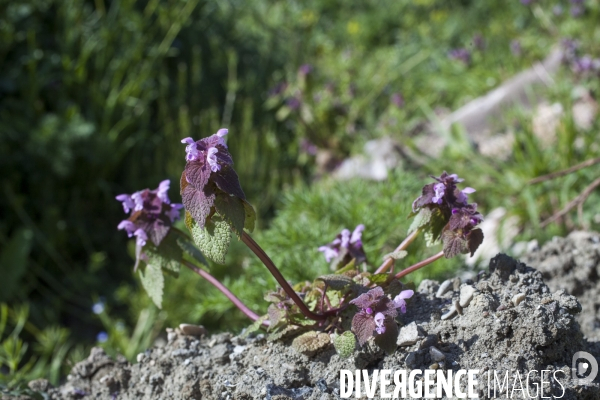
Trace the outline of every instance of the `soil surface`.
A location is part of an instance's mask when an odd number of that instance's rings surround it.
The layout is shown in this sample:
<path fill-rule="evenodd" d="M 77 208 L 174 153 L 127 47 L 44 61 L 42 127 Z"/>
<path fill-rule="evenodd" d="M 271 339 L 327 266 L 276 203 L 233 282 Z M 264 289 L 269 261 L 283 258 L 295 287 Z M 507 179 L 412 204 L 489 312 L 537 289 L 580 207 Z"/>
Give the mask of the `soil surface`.
<path fill-rule="evenodd" d="M 112 360 L 99 348 L 93 349 L 89 357 L 75 366 L 63 386 L 49 389 L 42 380 L 29 384 L 54 399 L 338 399 L 340 391 L 340 370 L 390 370 L 437 369 L 457 371 L 461 369 L 479 369 L 478 390 L 480 398 L 488 398 L 487 373 L 495 370 L 499 376 L 510 370 L 510 386 L 514 389 L 516 371 L 524 381 L 529 371 L 551 370 L 559 379 L 545 384 L 545 394 L 568 399 L 600 399 L 599 383 L 581 384 L 571 378 L 572 356 L 579 351 L 587 351 L 599 359 L 600 321 L 597 311 L 600 306 L 600 234 L 576 232 L 565 238 L 557 238 L 522 258 L 523 263 L 501 254 L 491 260 L 487 271 L 480 273 L 477 279 L 461 281 L 457 278 L 442 283 L 424 280 L 400 320 L 401 328 L 397 349 L 391 356 L 376 350 L 368 343 L 346 359 L 340 359 L 331 344 L 314 356 L 297 353 L 288 342 L 268 342 L 263 334 L 246 339 L 226 333 L 210 336 L 184 335 L 179 329 L 169 331 L 167 345 L 152 348 L 138 356 L 138 363 L 133 365 L 122 359 Z M 530 395 L 535 398 L 535 384 L 540 382 L 540 374 L 532 374 L 529 378 Z M 515 391 L 512 398 L 527 398 L 522 391 Z M 496 398 L 511 398 L 498 393 Z"/>

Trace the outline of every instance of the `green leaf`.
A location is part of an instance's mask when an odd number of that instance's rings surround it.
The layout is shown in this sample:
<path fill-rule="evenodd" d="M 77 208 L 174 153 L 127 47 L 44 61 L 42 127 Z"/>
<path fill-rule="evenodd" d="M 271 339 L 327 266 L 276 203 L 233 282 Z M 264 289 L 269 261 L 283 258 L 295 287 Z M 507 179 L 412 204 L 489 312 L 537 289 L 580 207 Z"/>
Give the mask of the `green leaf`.
<path fill-rule="evenodd" d="M 432 213 L 431 209 L 425 207 L 421 209 L 418 213 L 410 213 L 409 218 L 413 216 L 415 217 L 408 230 L 407 235 L 422 227 L 427 225 L 430 221 Z"/>
<path fill-rule="evenodd" d="M 237 197 L 222 193 L 217 196 L 214 205 L 217 211 L 217 212 L 230 227 L 240 239 L 244 228 L 246 213 L 242 200 Z"/>
<path fill-rule="evenodd" d="M 158 308 L 162 308 L 162 303 L 164 284 L 164 278 L 161 267 L 150 264 L 146 264 L 144 268 L 140 269 L 140 273 L 141 281 L 142 285 L 150 297 L 157 306 Z"/>
<path fill-rule="evenodd" d="M 356 265 L 355 261 L 356 261 L 354 258 L 343 267 L 336 271 L 335 270 L 335 274 L 343 274 L 350 271 L 356 270 Z"/>
<path fill-rule="evenodd" d="M 254 230 L 256 218 L 256 213 L 252 205 L 246 201 L 242 200 L 245 212 L 245 215 L 244 228 L 250 232 Z"/>
<path fill-rule="evenodd" d="M 221 264 L 225 264 L 225 257 L 227 253 L 231 238 L 231 232 L 230 225 L 218 215 L 213 215 L 202 229 L 188 212 L 186 214 L 186 224 L 191 231 L 193 240 L 203 254 L 215 262 Z"/>
<path fill-rule="evenodd" d="M 320 280 L 326 283 L 328 287 L 334 290 L 341 290 L 351 285 L 355 284 L 352 278 L 348 277 L 349 276 L 334 274 L 322 276 L 315 280 Z"/>
<path fill-rule="evenodd" d="M 16 230 L 0 252 L 0 276 L 2 276 L 0 283 L 0 301 L 5 301 L 10 300 L 15 291 L 19 288 L 18 284 L 20 280 L 26 272 L 27 268 L 27 263 L 32 244 L 33 235 L 31 231 L 23 228 Z"/>
<path fill-rule="evenodd" d="M 425 230 L 426 243 L 428 247 L 432 245 L 437 244 L 442 232 L 448 221 L 447 220 L 439 209 L 435 209 L 435 210 L 431 212 L 431 216 L 427 226 L 423 229 Z"/>
<path fill-rule="evenodd" d="M 170 231 L 166 237 L 162 241 L 158 247 L 156 247 L 149 243 L 145 246 L 143 250 L 148 259 L 147 263 L 153 265 L 157 266 L 177 277 L 179 276 L 183 254 L 181 249 L 177 242 L 178 236 L 180 236 L 172 231 Z"/>
<path fill-rule="evenodd" d="M 387 281 L 390 276 L 388 273 L 379 273 L 381 274 L 376 274 L 369 277 L 368 279 L 369 279 L 371 283 L 378 284 L 387 282 Z"/>
<path fill-rule="evenodd" d="M 356 337 L 351 331 L 347 331 L 337 336 L 333 340 L 334 347 L 341 359 L 350 357 L 353 353 L 355 349 L 356 345 Z"/>
<path fill-rule="evenodd" d="M 208 267 L 208 262 L 205 258 L 200 250 L 188 240 L 182 237 L 177 238 L 177 243 L 182 250 L 187 254 L 200 263 Z"/>
<path fill-rule="evenodd" d="M 240 336 L 240 337 L 245 339 L 246 338 L 251 334 L 260 330 L 264 321 L 268 319 L 268 315 L 265 315 L 260 317 L 244 330 L 244 331 Z"/>
<path fill-rule="evenodd" d="M 277 330 L 268 336 L 267 339 L 269 341 L 274 341 L 290 337 L 306 331 L 307 328 L 297 326 L 293 325 L 287 325 Z"/>

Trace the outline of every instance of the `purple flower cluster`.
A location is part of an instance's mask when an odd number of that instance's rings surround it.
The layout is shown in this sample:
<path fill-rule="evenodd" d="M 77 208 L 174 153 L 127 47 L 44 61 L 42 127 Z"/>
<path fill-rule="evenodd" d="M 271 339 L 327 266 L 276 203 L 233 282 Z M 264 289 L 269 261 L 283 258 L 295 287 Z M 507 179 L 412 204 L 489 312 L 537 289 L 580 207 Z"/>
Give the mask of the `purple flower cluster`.
<path fill-rule="evenodd" d="M 403 97 L 400 93 L 393 93 L 390 97 L 390 102 L 398 108 L 402 108 L 404 106 L 405 102 L 404 98 Z"/>
<path fill-rule="evenodd" d="M 406 313 L 406 300 L 412 297 L 414 293 L 412 290 L 404 290 L 392 300 L 385 295 L 382 287 L 376 287 L 354 299 L 349 303 L 356 305 L 359 309 L 352 322 L 352 328 L 359 340 L 361 347 L 375 332 L 380 335 L 384 334 L 389 327 L 395 326 L 394 318 L 398 315 L 398 309 L 402 313 Z"/>
<path fill-rule="evenodd" d="M 448 54 L 448 56 L 452 59 L 461 61 L 466 64 L 469 64 L 471 59 L 471 55 L 469 51 L 467 49 L 463 48 L 452 49 Z"/>
<path fill-rule="evenodd" d="M 422 195 L 413 202 L 412 209 L 415 214 L 422 208 L 427 208 L 438 213 L 443 229 L 435 235 L 441 234 L 444 245 L 444 254 L 449 258 L 461 253 L 471 252 L 471 256 L 484 238 L 480 229 L 474 228 L 483 221 L 483 216 L 477 211 L 477 203 L 468 203 L 468 195 L 475 192 L 475 189 L 468 187 L 462 190 L 457 188 L 457 184 L 463 181 L 455 174 L 444 173 L 439 177 L 432 177 L 437 182 L 423 186 Z"/>
<path fill-rule="evenodd" d="M 118 230 L 125 230 L 129 237 L 135 236 L 138 250 L 145 246 L 148 240 L 151 240 L 154 245 L 158 246 L 165 237 L 174 221 L 180 218 L 180 211 L 183 207 L 183 204 L 171 203 L 167 194 L 170 184 L 170 180 L 165 180 L 160 183 L 158 188 L 154 190 L 146 189 L 136 192 L 130 195 L 124 194 L 116 196 L 116 199 L 122 203 L 125 213 L 130 213 L 130 217 L 120 222 L 118 226 Z"/>
<path fill-rule="evenodd" d="M 362 233 L 365 228 L 363 224 L 359 224 L 352 233 L 347 229 L 343 229 L 341 233 L 337 235 L 335 239 L 329 244 L 319 247 L 318 250 L 323 253 L 327 262 L 332 262 L 332 260 L 342 261 L 344 258 L 355 259 L 357 264 L 366 261 L 366 255 L 363 248 L 362 240 Z"/>
<path fill-rule="evenodd" d="M 196 141 L 191 138 L 186 138 L 181 141 L 186 144 L 186 166 L 181 178 L 181 193 L 184 206 L 201 228 L 205 226 L 206 220 L 214 210 L 215 201 L 218 196 L 233 196 L 245 201 L 245 196 L 236 173 L 233 168 L 233 161 L 223 137 L 228 133 L 228 129 L 220 129 L 214 134 L 206 138 Z"/>

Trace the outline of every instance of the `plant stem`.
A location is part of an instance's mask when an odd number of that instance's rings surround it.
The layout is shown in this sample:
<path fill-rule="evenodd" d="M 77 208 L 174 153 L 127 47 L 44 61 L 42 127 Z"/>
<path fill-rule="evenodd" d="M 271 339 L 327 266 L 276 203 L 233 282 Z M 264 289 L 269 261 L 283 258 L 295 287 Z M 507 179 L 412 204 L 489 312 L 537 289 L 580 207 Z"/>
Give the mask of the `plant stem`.
<path fill-rule="evenodd" d="M 435 261 L 444 256 L 444 255 L 443 251 L 442 251 L 430 257 L 405 269 L 396 274 L 394 278 L 399 279 Z"/>
<path fill-rule="evenodd" d="M 414 241 L 420 232 L 420 229 L 417 229 L 404 239 L 394 251 L 394 253 L 404 250 Z M 382 264 L 374 273 L 375 274 L 383 273 L 390 269 L 394 263 L 395 259 L 389 256 Z"/>
<path fill-rule="evenodd" d="M 226 287 L 219 281 L 209 273 L 190 262 L 184 259 L 181 263 L 205 279 L 214 286 L 220 291 L 241 311 L 252 320 L 255 321 L 259 319 L 260 317 L 246 306 L 242 301 L 238 298 Z M 263 325 L 268 326 L 268 322 L 264 320 Z"/>
<path fill-rule="evenodd" d="M 326 319 L 327 316 L 322 314 L 318 314 L 311 311 L 285 279 L 281 273 L 269 257 L 259 245 L 244 231 L 242 234 L 242 240 L 255 254 L 262 262 L 284 290 L 299 308 L 306 317 L 316 321 L 320 321 Z"/>

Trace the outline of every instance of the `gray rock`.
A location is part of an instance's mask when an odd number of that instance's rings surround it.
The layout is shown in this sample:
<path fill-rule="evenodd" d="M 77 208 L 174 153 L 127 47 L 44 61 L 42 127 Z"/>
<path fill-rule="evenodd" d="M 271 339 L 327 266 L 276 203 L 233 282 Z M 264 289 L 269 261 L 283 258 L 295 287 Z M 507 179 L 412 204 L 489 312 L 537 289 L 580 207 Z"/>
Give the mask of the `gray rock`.
<path fill-rule="evenodd" d="M 476 291 L 474 287 L 470 285 L 466 285 L 461 288 L 460 293 L 459 303 L 461 307 L 467 307 L 470 303 Z"/>
<path fill-rule="evenodd" d="M 408 346 L 416 344 L 418 341 L 424 337 L 424 335 L 414 321 L 409 324 L 401 328 L 398 336 L 397 343 L 398 346 Z"/>
<path fill-rule="evenodd" d="M 435 347 L 434 348 L 433 346 L 429 348 L 429 353 L 432 360 L 436 362 L 440 362 L 444 360 L 445 360 L 446 356 L 439 350 Z"/>

